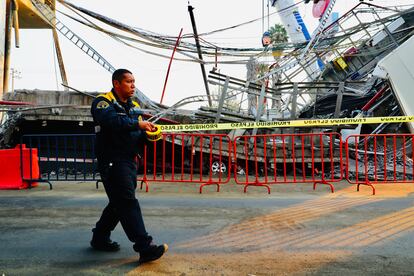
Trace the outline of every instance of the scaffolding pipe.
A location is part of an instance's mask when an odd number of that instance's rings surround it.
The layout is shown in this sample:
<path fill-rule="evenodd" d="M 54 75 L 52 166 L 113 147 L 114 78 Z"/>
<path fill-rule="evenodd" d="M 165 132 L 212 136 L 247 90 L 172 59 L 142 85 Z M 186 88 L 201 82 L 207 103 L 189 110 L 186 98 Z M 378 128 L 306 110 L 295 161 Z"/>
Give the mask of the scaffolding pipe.
<path fill-rule="evenodd" d="M 66 72 L 64 64 L 63 57 L 60 46 L 58 35 L 55 27 L 53 27 L 52 32 L 55 49 L 56 55 L 58 61 L 60 73 L 62 81 L 63 84 L 68 85 L 67 75 Z M 69 92 L 68 88 L 64 86 L 64 90 Z"/>
<path fill-rule="evenodd" d="M 56 56 L 59 66 L 60 74 L 62 82 L 64 87 L 64 91 L 69 91 L 68 85 L 68 81 L 66 71 L 65 69 L 63 57 L 60 45 L 58 34 L 56 29 L 56 25 L 54 25 L 52 29 L 52 32 L 55 50 Z M 56 4 L 57 3 L 53 2 L 51 4 L 51 8 L 56 11 Z"/>
<path fill-rule="evenodd" d="M 194 16 L 193 11 L 194 8 L 190 5 L 188 7 L 188 11 L 190 15 L 195 41 L 199 59 L 202 61 L 200 64 L 202 72 L 204 84 L 205 85 L 206 93 L 208 98 L 208 102 L 210 107 L 212 106 L 212 103 L 209 89 L 208 84 L 205 68 L 201 50 L 201 46 L 200 46 L 198 34 L 197 30 Z"/>
<path fill-rule="evenodd" d="M 12 2 L 10 2 L 7 8 L 6 13 L 5 35 L 5 42 L 4 67 L 3 86 L 3 90 L 6 94 L 9 90 L 8 86 L 9 86 L 10 64 L 11 39 L 12 25 Z"/>
<path fill-rule="evenodd" d="M 34 105 L 34 104 L 30 102 L 14 101 L 6 101 L 0 100 L 0 105 Z"/>
<path fill-rule="evenodd" d="M 174 56 L 174 55 L 179 44 L 181 39 L 182 31 L 183 33 L 183 28 L 181 28 L 180 32 L 177 39 L 171 56 L 169 63 L 165 80 L 164 85 L 160 102 L 160 104 L 162 104 L 167 83 L 171 66 Z"/>
<path fill-rule="evenodd" d="M 6 0 L 0 0 L 0 98 L 1 100 L 4 90 L 3 91 L 4 70 L 5 53 L 6 23 L 6 17 L 7 7 Z M 0 123 L 2 115 L 0 112 Z"/>
<path fill-rule="evenodd" d="M 361 110 L 364 111 L 368 111 L 372 105 L 376 102 L 378 98 L 380 98 L 383 94 L 388 88 L 387 84 L 386 86 L 382 87 L 373 97 Z"/>
<path fill-rule="evenodd" d="M 18 48 L 20 47 L 20 34 L 19 29 L 20 31 L 19 23 L 19 19 L 18 12 L 19 8 L 17 0 L 13 0 L 12 3 L 13 3 L 12 8 L 13 16 L 12 14 L 13 21 L 13 25 L 15 33 L 15 47 Z"/>

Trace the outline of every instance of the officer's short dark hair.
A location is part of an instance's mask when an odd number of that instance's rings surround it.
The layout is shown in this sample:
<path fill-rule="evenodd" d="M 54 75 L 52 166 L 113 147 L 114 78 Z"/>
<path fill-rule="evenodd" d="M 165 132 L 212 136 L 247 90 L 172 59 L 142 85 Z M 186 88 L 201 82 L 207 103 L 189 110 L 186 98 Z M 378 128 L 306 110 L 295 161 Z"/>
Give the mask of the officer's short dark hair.
<path fill-rule="evenodd" d="M 131 74 L 133 73 L 126 69 L 118 69 L 114 71 L 112 75 L 112 82 L 113 84 L 116 79 L 119 83 L 120 82 L 123 80 L 124 76 L 124 74 L 128 74 L 127 73 Z"/>

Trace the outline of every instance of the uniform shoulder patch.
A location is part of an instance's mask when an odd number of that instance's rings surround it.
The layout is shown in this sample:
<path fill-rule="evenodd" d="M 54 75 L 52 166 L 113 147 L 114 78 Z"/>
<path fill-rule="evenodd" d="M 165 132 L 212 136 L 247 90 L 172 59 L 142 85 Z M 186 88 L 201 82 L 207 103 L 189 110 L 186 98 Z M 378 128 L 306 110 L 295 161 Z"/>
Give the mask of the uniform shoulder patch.
<path fill-rule="evenodd" d="M 97 103 L 96 108 L 101 109 L 105 109 L 109 107 L 109 103 L 107 101 L 103 100 L 101 101 L 100 101 Z"/>

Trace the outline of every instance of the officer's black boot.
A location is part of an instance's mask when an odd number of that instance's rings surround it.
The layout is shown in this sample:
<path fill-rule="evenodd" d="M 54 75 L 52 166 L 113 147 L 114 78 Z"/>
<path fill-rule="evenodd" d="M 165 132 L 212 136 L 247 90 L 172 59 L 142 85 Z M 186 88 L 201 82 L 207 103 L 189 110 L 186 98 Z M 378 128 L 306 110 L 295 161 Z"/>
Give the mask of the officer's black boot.
<path fill-rule="evenodd" d="M 140 255 L 139 262 L 140 264 L 148 262 L 154 261 L 162 257 L 168 250 L 168 246 L 167 244 L 157 245 L 151 243 L 147 248 L 139 250 L 136 250 L 135 245 L 134 248 Z"/>
<path fill-rule="evenodd" d="M 120 250 L 120 245 L 116 242 L 112 241 L 109 237 L 109 235 L 101 235 L 96 232 L 96 229 L 91 230 L 94 232 L 92 239 L 90 242 L 91 247 L 96 250 L 110 252 L 115 252 Z"/>

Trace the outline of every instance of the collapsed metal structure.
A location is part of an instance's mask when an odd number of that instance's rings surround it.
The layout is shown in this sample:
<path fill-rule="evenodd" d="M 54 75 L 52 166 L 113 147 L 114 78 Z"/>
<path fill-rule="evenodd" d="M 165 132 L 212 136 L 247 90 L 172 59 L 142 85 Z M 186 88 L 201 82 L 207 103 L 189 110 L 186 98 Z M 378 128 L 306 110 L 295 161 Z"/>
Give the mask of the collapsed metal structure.
<path fill-rule="evenodd" d="M 312 39 L 304 43 L 283 43 L 260 49 L 243 49 L 221 48 L 203 45 L 200 49 L 205 57 L 215 58 L 218 54 L 234 58 L 250 58 L 246 60 L 233 60 L 232 63 L 243 63 L 253 68 L 245 80 L 220 73 L 215 66 L 208 76 L 208 83 L 219 88 L 218 94 L 193 96 L 181 100 L 169 107 L 156 103 L 148 98 L 143 92 L 137 89 L 136 96 L 144 110 L 146 118 L 164 124 L 252 121 L 293 120 L 299 118 L 343 118 L 371 116 L 391 116 L 402 115 L 405 109 L 399 100 L 393 84 L 387 77 L 381 78 L 373 74 L 379 61 L 411 39 L 414 29 L 414 7 L 383 7 L 364 2 L 359 4 L 330 25 L 317 30 Z M 6 101 L 19 101 L 22 105 L 2 105 L 2 111 L 7 111 L 8 116 L 1 128 L 2 147 L 11 146 L 17 143 L 22 135 L 33 133 L 89 133 L 93 130 L 88 106 L 97 93 L 68 92 L 17 91 L 3 95 Z M 352 132 L 374 134 L 392 132 L 407 132 L 404 124 L 383 124 L 379 125 L 359 126 L 354 131 L 351 126 L 326 127 L 315 129 L 235 129 L 226 133 L 232 138 L 243 134 L 252 135 L 270 133 L 279 134 L 296 132 L 310 132 L 341 131 L 343 136 Z M 109 71 L 113 71 L 114 67 L 91 46 L 57 19 L 55 13 L 49 5 L 36 0 L 31 0 L 33 5 L 49 24 L 96 62 Z M 161 48 L 173 49 L 175 38 L 161 36 L 128 26 L 95 13 L 60 0 L 61 4 L 100 21 Z M 210 64 L 209 60 L 202 60 L 192 55 L 198 51 L 196 45 L 183 41 L 176 50 L 188 57 L 187 61 Z M 81 23 L 111 36 L 126 43 L 125 40 L 139 42 L 137 39 L 110 32 L 84 19 Z M 197 110 L 182 110 L 183 105 L 198 102 L 209 102 L 211 99 L 212 105 L 201 107 Z M 264 64 L 267 69 L 260 74 L 254 70 L 257 63 Z M 48 106 L 41 106 L 40 97 L 47 98 Z M 207 147 L 198 150 L 208 152 L 212 150 Z M 179 139 L 170 142 L 181 143 Z M 257 145 L 258 149 L 266 145 Z M 221 62 L 215 61 L 216 66 Z"/>

